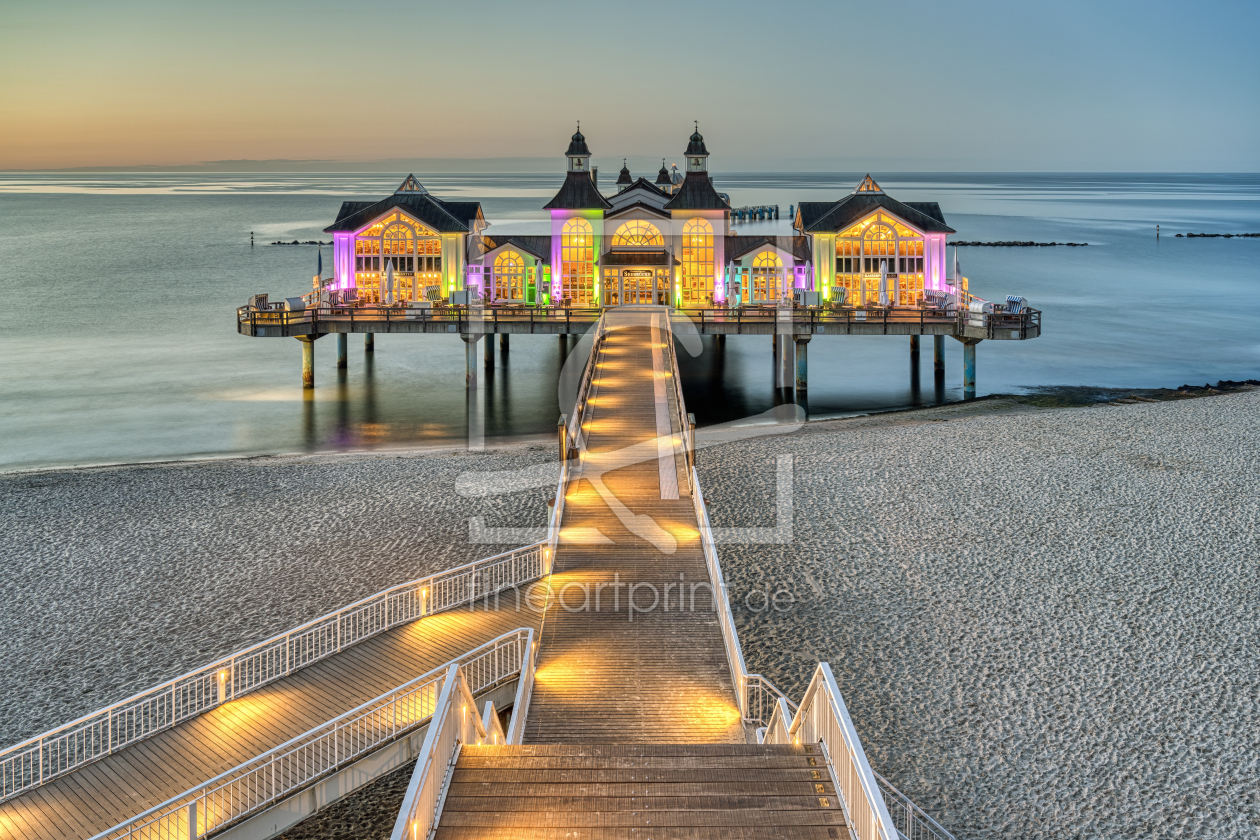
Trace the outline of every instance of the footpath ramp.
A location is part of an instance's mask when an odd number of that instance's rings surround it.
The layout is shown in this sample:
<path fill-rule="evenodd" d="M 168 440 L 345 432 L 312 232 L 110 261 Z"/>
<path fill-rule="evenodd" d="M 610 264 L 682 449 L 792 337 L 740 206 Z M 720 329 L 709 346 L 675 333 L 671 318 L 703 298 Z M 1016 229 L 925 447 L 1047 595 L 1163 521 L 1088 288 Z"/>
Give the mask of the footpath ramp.
<path fill-rule="evenodd" d="M 551 581 L 552 590 L 540 639 L 538 669 L 525 733 L 525 743 L 746 743 L 746 737 L 735 695 L 689 490 L 675 388 L 668 315 L 663 307 L 608 313 L 609 330 L 596 361 L 584 427 L 588 436 L 582 463 L 568 489 Z"/>
<path fill-rule="evenodd" d="M 144 739 L 0 803 L 0 840 L 82 840 L 107 830 L 229 770 L 511 630 L 522 627 L 540 628 L 541 615 L 528 609 L 516 611 L 514 589 L 500 594 L 501 611 L 483 611 L 483 604 L 437 613 L 379 634 L 175 726 Z"/>

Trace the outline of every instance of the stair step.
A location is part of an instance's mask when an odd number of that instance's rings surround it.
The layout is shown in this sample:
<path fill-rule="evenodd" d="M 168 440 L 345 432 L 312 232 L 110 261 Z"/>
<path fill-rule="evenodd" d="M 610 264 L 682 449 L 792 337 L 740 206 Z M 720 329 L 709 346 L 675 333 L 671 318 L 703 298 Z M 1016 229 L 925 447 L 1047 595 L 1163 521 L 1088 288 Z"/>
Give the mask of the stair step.
<path fill-rule="evenodd" d="M 650 827 L 586 828 L 558 827 L 517 827 L 439 828 L 433 840 L 849 840 L 849 831 L 843 826 L 813 826 L 717 827 L 707 826 L 667 827 Z"/>
<path fill-rule="evenodd" d="M 818 749 L 811 744 L 803 747 L 793 744 L 587 744 L 514 744 L 500 747 L 486 746 L 480 747 L 468 746 L 461 749 L 460 758 L 475 756 L 657 756 L 680 757 L 725 756 L 802 756 L 818 754 Z"/>
<path fill-rule="evenodd" d="M 774 840 L 778 838 L 849 840 L 841 806 L 817 746 L 732 744 L 621 744 L 539 744 L 469 747 L 462 750 L 448 787 L 436 838 L 442 840 L 598 840 L 620 838 L 644 840 Z"/>
<path fill-rule="evenodd" d="M 489 784 L 509 784 L 522 783 L 539 784 L 644 783 L 663 784 L 686 783 L 718 783 L 735 782 L 749 778 L 748 767 L 723 768 L 706 765 L 694 768 L 680 768 L 673 764 L 658 769 L 641 766 L 621 767 L 542 769 L 527 769 L 515 765 L 508 767 L 466 767 L 461 763 L 454 773 L 452 784 L 476 783 Z M 798 759 L 794 759 L 791 767 L 778 767 L 765 763 L 755 765 L 756 778 L 768 782 L 800 782 L 805 783 L 823 781 L 829 778 L 825 768 L 811 769 Z"/>

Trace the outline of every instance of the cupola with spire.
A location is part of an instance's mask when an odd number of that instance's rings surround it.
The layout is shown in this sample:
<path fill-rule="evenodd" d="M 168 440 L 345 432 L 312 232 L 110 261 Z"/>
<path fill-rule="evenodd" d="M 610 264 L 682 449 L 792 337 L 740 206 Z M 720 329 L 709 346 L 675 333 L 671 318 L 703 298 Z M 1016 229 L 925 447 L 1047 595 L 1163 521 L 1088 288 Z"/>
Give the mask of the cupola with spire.
<path fill-rule="evenodd" d="M 623 157 L 623 166 L 620 171 L 618 179 L 616 183 L 619 192 L 623 190 L 634 182 L 625 159 Z"/>
<path fill-rule="evenodd" d="M 707 171 L 707 161 L 708 153 L 702 136 L 698 130 L 698 120 L 695 125 L 695 130 L 689 141 L 686 153 L 688 161 L 687 172 L 700 172 Z"/>
<path fill-rule="evenodd" d="M 665 159 L 662 159 L 662 166 L 658 173 L 655 184 L 663 189 L 668 189 L 671 185 L 670 173 L 666 167 Z"/>
<path fill-rule="evenodd" d="M 576 133 L 572 136 L 570 145 L 566 153 L 569 163 L 569 171 L 589 171 L 591 154 L 585 139 L 580 130 L 580 122 L 578 122 Z"/>

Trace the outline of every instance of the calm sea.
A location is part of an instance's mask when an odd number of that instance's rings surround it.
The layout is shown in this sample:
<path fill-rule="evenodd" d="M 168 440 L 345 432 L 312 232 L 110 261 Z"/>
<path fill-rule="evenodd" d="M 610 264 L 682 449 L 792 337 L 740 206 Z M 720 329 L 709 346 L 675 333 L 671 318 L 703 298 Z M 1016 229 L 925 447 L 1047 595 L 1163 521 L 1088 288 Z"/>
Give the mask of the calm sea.
<path fill-rule="evenodd" d="M 375 359 L 365 358 L 360 337 L 351 337 L 350 371 L 338 380 L 331 338 L 316 344 L 317 387 L 311 400 L 302 395 L 298 341 L 237 336 L 233 313 L 253 293 L 296 294 L 308 291 L 316 260 L 315 246 L 269 246 L 273 240 L 320 239 L 343 199 L 380 198 L 406 175 L 182 174 L 0 175 L 0 347 L 0 469 L 373 446 L 402 446 L 462 439 L 466 432 L 463 343 L 455 336 L 377 336 Z M 959 259 L 975 293 L 995 301 L 1019 292 L 1044 313 L 1044 336 L 1029 342 L 984 342 L 978 349 L 978 386 L 982 395 L 1048 386 L 1154 387 L 1260 377 L 1260 239 L 1176 239 L 1175 232 L 1260 232 L 1260 175 L 883 175 L 881 186 L 901 200 L 937 200 L 961 240 L 1088 241 L 1086 248 L 962 248 Z M 922 390 L 912 388 L 906 337 L 815 339 L 810 346 L 809 413 L 817 418 L 961 397 L 961 345 L 948 340 L 946 392 L 932 389 L 928 341 Z M 558 410 L 556 380 L 562 358 L 557 338 L 518 336 L 487 387 L 486 427 L 489 438 L 553 433 Z M 769 337 L 732 337 L 720 357 L 707 341 L 699 359 L 685 359 L 685 388 L 701 425 L 754 414 L 774 406 Z M 555 175 L 422 175 L 421 180 L 438 196 L 479 200 L 498 231 L 545 232 L 543 205 L 559 183 Z M 787 206 L 803 200 L 834 200 L 849 192 L 863 173 L 715 175 L 735 205 L 780 204 L 783 221 L 737 225 L 740 233 L 789 233 Z"/>

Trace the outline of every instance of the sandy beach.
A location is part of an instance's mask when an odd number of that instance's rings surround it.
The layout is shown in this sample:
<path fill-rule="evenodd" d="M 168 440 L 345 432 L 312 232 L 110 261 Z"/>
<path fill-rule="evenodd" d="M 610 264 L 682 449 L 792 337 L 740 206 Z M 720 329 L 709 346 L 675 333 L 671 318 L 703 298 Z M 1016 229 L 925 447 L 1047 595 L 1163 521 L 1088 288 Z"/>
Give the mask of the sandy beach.
<path fill-rule="evenodd" d="M 748 665 L 798 698 L 819 659 L 830 661 L 873 766 L 959 837 L 1242 838 L 1260 831 L 1260 665 L 1257 660 L 1260 505 L 1260 390 L 1181 401 L 1048 409 L 1011 399 L 809 424 L 796 434 L 724 444 L 699 453 L 701 477 L 715 527 L 774 526 L 775 458 L 793 455 L 793 539 L 785 545 L 720 545 Z M 0 621 L 8 652 L 0 668 L 0 742 L 12 743 L 389 585 L 509 548 L 468 542 L 470 514 L 498 526 L 543 525 L 549 487 L 472 500 L 455 493 L 456 478 L 467 471 L 512 469 L 553 460 L 552 446 L 525 445 L 493 451 L 306 455 L 0 475 L 1 550 L 8 609 Z M 760 591 L 791 593 L 784 611 L 754 609 Z"/>

